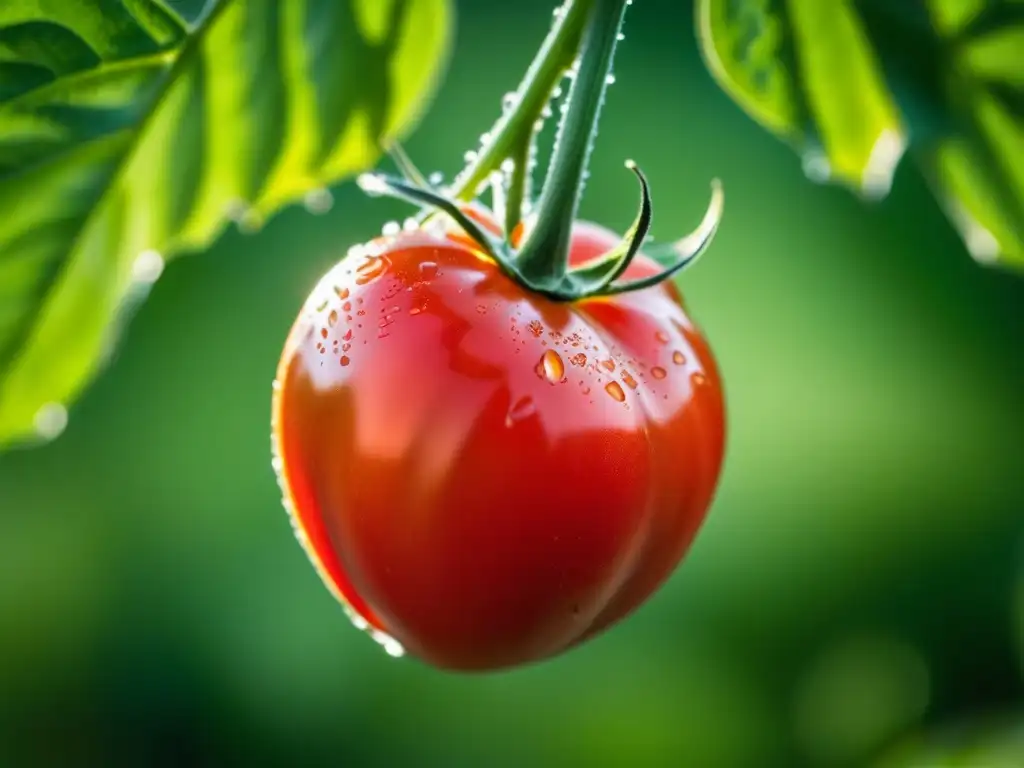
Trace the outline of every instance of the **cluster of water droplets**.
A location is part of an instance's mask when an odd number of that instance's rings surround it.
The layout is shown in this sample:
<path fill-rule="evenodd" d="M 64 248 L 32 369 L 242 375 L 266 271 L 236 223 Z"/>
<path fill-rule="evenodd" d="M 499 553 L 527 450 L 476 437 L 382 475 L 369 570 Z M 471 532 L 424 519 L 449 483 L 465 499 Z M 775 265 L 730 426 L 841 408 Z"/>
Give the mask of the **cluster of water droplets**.
<path fill-rule="evenodd" d="M 535 375 L 552 386 L 563 385 L 575 379 L 581 393 L 593 405 L 592 383 L 613 401 L 630 409 L 630 393 L 643 390 L 666 401 L 670 399 L 670 390 L 661 385 L 675 375 L 687 376 L 692 388 L 701 387 L 707 381 L 703 371 L 691 365 L 687 356 L 669 333 L 658 329 L 654 335 L 657 346 L 651 363 L 639 358 L 629 357 L 616 348 L 606 349 L 580 332 L 564 333 L 546 328 L 540 320 L 521 321 L 521 312 L 517 311 L 510 319 L 511 337 L 517 353 L 538 341 L 544 349 L 533 364 Z M 536 414 L 536 403 L 531 396 L 524 396 L 511 401 L 504 424 L 510 428 L 516 423 Z M 678 339 L 685 343 L 687 329 L 673 319 L 672 324 Z"/>

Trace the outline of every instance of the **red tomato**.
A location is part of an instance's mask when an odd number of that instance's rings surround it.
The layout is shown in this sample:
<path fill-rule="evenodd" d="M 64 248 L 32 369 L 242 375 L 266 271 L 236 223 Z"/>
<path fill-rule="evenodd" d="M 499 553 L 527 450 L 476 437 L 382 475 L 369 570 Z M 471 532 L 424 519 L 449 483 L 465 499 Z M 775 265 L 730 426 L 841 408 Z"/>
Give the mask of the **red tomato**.
<path fill-rule="evenodd" d="M 631 613 L 663 583 L 687 551 L 712 499 L 723 458 L 724 412 L 721 382 L 709 346 L 682 308 L 679 293 L 672 283 L 618 296 L 562 304 L 528 292 L 506 276 L 461 235 L 420 231 L 374 240 L 361 255 L 347 257 L 323 278 L 291 331 L 278 370 L 273 409 L 276 466 L 299 537 L 326 584 L 356 620 L 396 654 L 400 646 L 437 668 L 489 671 L 557 655 Z M 613 232 L 582 222 L 573 231 L 571 262 L 578 265 L 606 251 L 619 241 Z M 659 267 L 638 255 L 625 278 L 645 277 Z"/>

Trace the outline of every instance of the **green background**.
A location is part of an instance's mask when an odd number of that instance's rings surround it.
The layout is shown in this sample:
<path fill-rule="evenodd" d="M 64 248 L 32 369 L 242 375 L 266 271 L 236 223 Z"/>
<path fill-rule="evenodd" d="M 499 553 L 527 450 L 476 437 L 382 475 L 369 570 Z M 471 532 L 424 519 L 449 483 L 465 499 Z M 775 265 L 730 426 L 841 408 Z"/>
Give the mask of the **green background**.
<path fill-rule="evenodd" d="M 622 230 L 635 214 L 637 188 L 621 164 L 631 157 L 648 173 L 654 194 L 656 239 L 678 237 L 698 224 L 716 175 L 726 188 L 725 221 L 709 254 L 680 280 L 690 307 L 715 346 L 727 385 L 730 424 L 728 454 L 719 496 L 691 554 L 667 586 L 630 620 L 577 651 L 540 665 L 497 675 L 455 676 L 389 657 L 355 629 L 319 582 L 292 536 L 269 463 L 269 389 L 286 330 L 318 276 L 355 244 L 410 210 L 395 201 L 365 199 L 351 182 L 338 188 L 328 215 L 290 208 L 253 236 L 230 231 L 209 254 L 174 261 L 136 316 L 113 364 L 72 411 L 68 431 L 48 447 L 0 455 L 0 765 L 434 765 L 441 766 L 626 765 L 785 767 L 860 764 L 916 731 L 993 713 L 1014 713 L 1022 700 L 1024 532 L 1024 279 L 973 263 L 911 166 L 902 167 L 889 200 L 877 204 L 805 180 L 797 157 L 743 115 L 713 83 L 697 54 L 688 2 L 645 0 L 631 10 L 606 106 L 582 215 Z M 432 108 L 406 147 L 422 167 L 451 174 L 498 112 L 502 93 L 513 88 L 551 22 L 549 0 L 462 0 L 450 71 Z"/>

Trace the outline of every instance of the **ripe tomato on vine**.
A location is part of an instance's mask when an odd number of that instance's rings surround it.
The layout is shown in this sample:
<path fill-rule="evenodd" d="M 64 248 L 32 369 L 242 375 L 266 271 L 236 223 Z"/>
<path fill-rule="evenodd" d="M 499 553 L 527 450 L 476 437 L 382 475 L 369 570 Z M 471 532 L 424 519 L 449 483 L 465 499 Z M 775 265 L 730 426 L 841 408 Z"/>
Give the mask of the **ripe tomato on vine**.
<path fill-rule="evenodd" d="M 279 366 L 272 408 L 277 471 L 298 533 L 323 580 L 359 624 L 395 653 L 402 649 L 435 666 L 456 670 L 495 670 L 551 657 L 586 640 L 635 610 L 670 576 L 693 541 L 714 496 L 724 453 L 725 414 L 721 378 L 709 345 L 691 319 L 670 277 L 707 248 L 721 215 L 719 189 L 699 230 L 673 246 L 669 264 L 642 253 L 652 214 L 647 180 L 632 164 L 642 190 L 641 211 L 625 238 L 576 217 L 586 160 L 626 0 L 570 1 L 520 91 L 519 106 L 497 124 L 494 139 L 451 189 L 434 189 L 399 151 L 395 152 L 405 178 L 367 176 L 360 181 L 367 192 L 401 197 L 423 206 L 411 227 L 359 246 L 322 278 L 291 330 Z M 552 165 L 533 214 L 525 218 L 528 149 L 537 110 L 569 69 L 575 76 Z M 483 180 L 495 191 L 495 213 L 472 199 Z"/>

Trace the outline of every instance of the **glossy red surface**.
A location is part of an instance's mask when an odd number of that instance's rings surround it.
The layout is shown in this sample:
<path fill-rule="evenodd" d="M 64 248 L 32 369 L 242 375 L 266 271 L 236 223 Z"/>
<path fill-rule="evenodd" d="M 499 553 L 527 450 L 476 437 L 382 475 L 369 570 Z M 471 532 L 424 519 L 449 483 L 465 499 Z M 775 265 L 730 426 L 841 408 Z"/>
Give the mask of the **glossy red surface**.
<path fill-rule="evenodd" d="M 426 662 L 449 669 L 480 670 L 512 666 L 557 654 L 620 619 L 644 601 L 671 573 L 693 540 L 713 496 L 723 457 L 724 413 L 721 384 L 709 347 L 680 305 L 672 284 L 611 298 L 561 304 L 525 292 L 463 241 L 417 232 L 371 242 L 366 254 L 347 257 L 323 278 L 292 330 L 279 366 L 274 402 L 274 435 L 282 483 L 300 536 L 329 587 L 362 620 Z M 580 224 L 574 233 L 572 261 L 579 264 L 615 245 L 617 236 L 595 225 Z M 640 256 L 626 275 L 635 278 L 658 268 Z"/>

